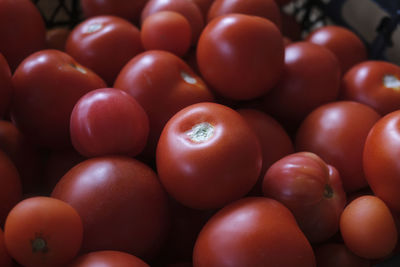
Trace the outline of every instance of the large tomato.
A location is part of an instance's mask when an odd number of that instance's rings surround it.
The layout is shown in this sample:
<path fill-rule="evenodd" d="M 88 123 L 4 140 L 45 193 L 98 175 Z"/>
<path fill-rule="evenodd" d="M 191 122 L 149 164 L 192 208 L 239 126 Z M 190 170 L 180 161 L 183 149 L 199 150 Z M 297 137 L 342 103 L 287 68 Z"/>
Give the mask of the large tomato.
<path fill-rule="evenodd" d="M 85 254 L 80 256 L 67 266 L 70 267 L 94 267 L 98 266 L 111 267 L 113 266 L 118 267 L 149 267 L 149 265 L 136 256 L 124 252 L 108 250 L 98 251 Z"/>
<path fill-rule="evenodd" d="M 219 208 L 232 201 L 238 199 L 248 193 L 255 184 L 261 171 L 262 159 L 260 144 L 257 137 L 244 119 L 235 111 L 221 104 L 209 103 L 198 103 L 183 109 L 174 115 L 168 122 L 164 128 L 157 147 L 156 160 L 158 172 L 162 183 L 170 195 L 183 205 L 198 209 L 204 209 Z"/>
<path fill-rule="evenodd" d="M 3 118 L 7 111 L 8 111 L 10 103 L 11 103 L 12 91 L 13 91 L 12 86 L 11 77 L 12 77 L 10 68 L 6 60 L 0 51 L 0 118 Z"/>

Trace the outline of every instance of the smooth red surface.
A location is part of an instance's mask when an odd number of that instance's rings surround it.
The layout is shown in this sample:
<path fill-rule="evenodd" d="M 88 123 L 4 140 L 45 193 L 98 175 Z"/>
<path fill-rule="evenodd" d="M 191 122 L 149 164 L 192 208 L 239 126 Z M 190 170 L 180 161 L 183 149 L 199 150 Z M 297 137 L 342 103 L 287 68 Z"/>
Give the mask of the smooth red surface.
<path fill-rule="evenodd" d="M 54 27 L 56 28 L 48 29 L 46 32 L 46 48 L 49 49 L 55 49 L 63 51 L 65 51 L 65 45 L 71 31 L 69 28 L 61 27 Z"/>
<path fill-rule="evenodd" d="M 5 246 L 4 235 L 3 231 L 0 227 L 0 265 L 4 267 L 8 267 L 12 266 L 12 261 L 10 256 L 7 251 Z"/>
<path fill-rule="evenodd" d="M 350 251 L 344 244 L 340 243 L 325 243 L 315 248 L 314 250 L 317 263 L 317 266 L 330 267 L 370 267 L 371 265 L 370 261 L 364 258 L 359 257 Z"/>
<path fill-rule="evenodd" d="M 124 252 L 108 250 L 104 250 L 102 251 L 98 251 L 85 254 L 81 255 L 67 267 L 93 267 L 102 266 L 113 267 L 111 266 L 120 267 L 149 267 L 149 265 L 136 256 Z"/>
<path fill-rule="evenodd" d="M 3 118 L 9 110 L 10 105 L 13 91 L 11 79 L 12 77 L 10 68 L 7 61 L 4 56 L 1 52 L 1 48 L 0 51 L 0 118 Z"/>

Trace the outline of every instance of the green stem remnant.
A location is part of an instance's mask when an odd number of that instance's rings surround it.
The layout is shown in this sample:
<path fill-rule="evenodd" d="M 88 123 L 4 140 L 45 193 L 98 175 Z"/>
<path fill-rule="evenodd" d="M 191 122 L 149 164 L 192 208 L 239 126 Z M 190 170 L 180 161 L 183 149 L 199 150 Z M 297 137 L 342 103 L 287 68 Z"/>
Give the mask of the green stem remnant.
<path fill-rule="evenodd" d="M 201 143 L 206 141 L 210 139 L 212 136 L 214 132 L 214 126 L 207 122 L 203 122 L 195 125 L 188 131 L 186 133 L 190 140 L 196 143 Z"/>

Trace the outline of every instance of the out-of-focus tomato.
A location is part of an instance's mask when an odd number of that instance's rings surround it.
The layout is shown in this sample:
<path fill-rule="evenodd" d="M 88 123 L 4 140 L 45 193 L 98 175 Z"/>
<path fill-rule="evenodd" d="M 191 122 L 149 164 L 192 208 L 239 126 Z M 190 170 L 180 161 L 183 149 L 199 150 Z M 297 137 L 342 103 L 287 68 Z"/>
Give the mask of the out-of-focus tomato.
<path fill-rule="evenodd" d="M 191 44 L 191 27 L 187 19 L 179 13 L 171 11 L 160 11 L 149 16 L 143 21 L 141 29 L 141 38 L 143 45 L 146 50 L 164 50 L 175 54 L 178 56 L 183 56 L 188 50 Z"/>
<path fill-rule="evenodd" d="M 151 267 L 139 258 L 133 255 L 124 252 L 109 250 L 105 250 L 103 251 L 98 251 L 85 254 L 78 257 L 78 258 L 68 265 L 68 267 L 94 267 L 98 266 L 121 267 Z"/>
<path fill-rule="evenodd" d="M 11 71 L 7 62 L 3 55 L 2 55 L 0 50 L 0 118 L 3 118 L 8 110 L 11 102 L 12 94 L 13 91 L 11 79 L 12 78 Z"/>
<path fill-rule="evenodd" d="M 107 87 L 100 77 L 90 70 L 77 63 L 72 57 L 67 54 L 57 50 L 42 50 L 31 55 L 23 61 L 13 75 L 12 81 L 14 88 L 14 92 L 13 103 L 11 109 L 11 115 L 13 120 L 24 135 L 29 139 L 33 140 L 36 144 L 50 148 L 59 148 L 71 146 L 69 132 L 69 127 L 70 115 L 75 104 L 81 96 L 94 89 Z"/>
<path fill-rule="evenodd" d="M 394 111 L 400 109 L 400 66 L 384 61 L 365 61 L 354 66 L 343 76 L 342 83 L 341 94 L 345 100 L 357 101 L 370 106 L 383 115 Z"/>
<path fill-rule="evenodd" d="M 342 74 L 346 73 L 352 66 L 367 59 L 367 52 L 366 48 L 364 44 L 358 36 L 350 30 L 340 26 L 329 25 L 320 28 L 308 35 L 306 40 L 315 44 L 323 46 L 329 49 L 335 54 L 339 61 L 341 69 Z"/>
<path fill-rule="evenodd" d="M 160 247 L 165 238 L 169 224 L 169 214 L 167 197 L 154 171 L 144 164 L 134 159 L 126 157 L 98 157 L 81 162 L 66 173 L 56 186 L 51 195 L 68 203 L 77 210 L 83 220 L 84 234 L 82 248 L 82 252 L 90 252 L 100 250 L 116 250 L 131 253 L 139 257 L 151 257 Z"/>
<path fill-rule="evenodd" d="M 260 144 L 257 137 L 244 119 L 235 111 L 221 104 L 209 103 L 198 103 L 185 108 L 178 112 L 168 121 L 161 134 L 157 148 L 156 159 L 158 173 L 161 181 L 169 194 L 183 205 L 197 209 L 206 209 L 219 208 L 247 194 L 255 184 L 261 171 L 262 157 Z"/>
<path fill-rule="evenodd" d="M 224 97 L 239 100 L 246 100 L 258 97 L 264 94 L 274 86 L 278 81 L 282 73 L 284 61 L 284 49 L 282 36 L 278 28 L 270 21 L 261 17 L 239 14 L 230 14 L 220 16 L 210 22 L 203 31 L 199 39 L 197 50 L 197 60 L 200 71 L 203 77 L 218 93 Z"/>
<path fill-rule="evenodd" d="M 317 266 L 326 267 L 370 267 L 370 261 L 364 258 L 359 257 L 349 250 L 344 244 L 336 243 L 326 243 L 321 245 L 314 248 L 315 257 L 316 257 Z"/>
<path fill-rule="evenodd" d="M 343 189 L 339 174 L 333 166 L 328 165 L 318 156 L 309 152 L 299 152 L 287 156 L 274 163 L 268 170 L 265 175 L 263 182 L 263 188 L 264 196 L 278 200 L 292 211 L 301 229 L 311 243 L 315 243 L 325 241 L 336 233 L 339 228 L 339 219 L 346 203 L 346 195 Z"/>
<path fill-rule="evenodd" d="M 191 26 L 192 37 L 191 40 L 191 44 L 194 45 L 196 44 L 199 36 L 203 29 L 204 25 L 204 19 L 201 11 L 199 7 L 194 1 L 188 0 L 149 0 L 145 6 L 142 12 L 141 17 L 142 24 L 146 18 L 151 15 L 157 12 L 162 11 L 174 11 L 183 15 L 187 19 Z"/>
<path fill-rule="evenodd" d="M 91 69 L 104 79 L 109 86 L 111 86 L 122 67 L 132 58 L 143 51 L 139 29 L 126 20 L 115 16 L 98 16 L 87 19 L 75 27 L 70 34 L 66 44 L 66 52 L 81 64 Z"/>
<path fill-rule="evenodd" d="M 302 39 L 302 29 L 301 25 L 296 19 L 293 15 L 287 14 L 285 12 L 281 12 L 282 30 L 282 35 L 287 37 L 294 41 L 298 41 Z"/>
<path fill-rule="evenodd" d="M 282 204 L 272 199 L 262 197 L 241 199 L 225 207 L 215 214 L 207 223 L 199 234 L 193 253 L 193 263 L 194 267 L 223 267 L 227 266 L 231 267 L 256 266 L 287 266 L 310 267 L 315 266 L 315 260 L 313 251 L 308 241 L 297 225 L 295 219 L 290 211 Z"/>
<path fill-rule="evenodd" d="M 398 189 L 400 186 L 400 167 L 398 159 L 400 155 L 400 111 L 395 111 L 386 115 L 375 124 L 369 133 L 365 143 L 363 155 L 363 166 L 366 178 L 370 187 L 375 194 L 388 204 L 387 205 L 398 212 L 400 211 L 400 195 Z"/>
<path fill-rule="evenodd" d="M 0 47 L 0 53 L 2 53 L 6 59 L 12 71 L 14 71 L 23 59 L 32 53 L 45 48 L 45 41 L 46 31 L 44 21 L 39 11 L 31 0 L 0 0 L 0 34 L 1 38 Z"/>
<path fill-rule="evenodd" d="M 6 248 L 5 243 L 3 231 L 0 227 L 0 266 L 5 267 L 10 267 L 12 266 L 12 262 L 11 258 L 8 253 Z"/>
<path fill-rule="evenodd" d="M 76 210 L 66 203 L 57 199 L 46 197 L 33 197 L 24 200 L 17 204 L 10 212 L 7 218 L 4 230 L 5 243 L 8 251 L 15 260 L 24 266 L 29 267 L 43 266 L 44 267 L 63 266 L 76 256 L 81 246 L 83 232 L 82 221 Z"/>
<path fill-rule="evenodd" d="M 46 45 L 47 49 L 55 49 L 63 51 L 65 51 L 65 47 L 66 43 L 71 31 L 70 29 L 63 27 L 58 27 L 47 30 L 46 35 Z"/>
<path fill-rule="evenodd" d="M 335 55 L 326 48 L 307 42 L 295 42 L 285 47 L 285 61 L 283 74 L 278 84 L 269 92 L 265 96 L 265 100 L 264 105 L 267 113 L 271 114 L 287 127 L 287 129 L 295 129 L 302 120 L 314 109 L 323 104 L 336 100 L 339 94 L 340 82 L 340 67 Z"/>
<path fill-rule="evenodd" d="M 76 104 L 71 114 L 70 127 L 71 140 L 74 147 L 79 153 L 87 157 L 91 157 L 109 155 L 117 155 L 136 156 L 143 150 L 146 144 L 149 131 L 149 125 L 148 116 L 140 105 L 134 98 L 124 91 L 112 88 L 104 88 L 94 90 L 84 95 Z"/>
<path fill-rule="evenodd" d="M 369 259 L 377 259 L 382 258 L 390 254 L 395 247 L 398 237 L 398 235 L 394 220 L 390 211 L 386 204 L 379 198 L 375 196 L 362 196 L 357 198 L 347 205 L 342 214 L 340 220 L 340 230 L 345 244 L 352 252 L 361 257 Z"/>
<path fill-rule="evenodd" d="M 297 151 L 309 151 L 314 153 L 321 157 L 327 163 L 337 168 L 340 174 L 345 191 L 350 192 L 355 191 L 367 186 L 367 182 L 364 175 L 362 159 L 364 146 L 365 141 L 370 130 L 380 117 L 378 113 L 368 106 L 357 102 L 347 101 L 338 101 L 320 106 L 310 113 L 301 124 L 296 136 L 295 146 Z"/>
<path fill-rule="evenodd" d="M 135 57 L 122 69 L 115 82 L 114 87 L 125 91 L 135 98 L 144 109 L 149 117 L 150 129 L 148 140 L 144 153 L 147 157 L 154 157 L 158 140 L 165 123 L 177 112 L 183 108 L 196 103 L 214 101 L 214 97 L 201 78 L 193 72 L 189 66 L 181 59 L 174 54 L 164 51 L 147 51 Z"/>
<path fill-rule="evenodd" d="M 208 18 L 207 17 L 208 12 L 210 7 L 214 1 L 215 0 L 193 0 L 191 1 L 195 2 L 200 9 L 202 13 L 204 19 Z"/>

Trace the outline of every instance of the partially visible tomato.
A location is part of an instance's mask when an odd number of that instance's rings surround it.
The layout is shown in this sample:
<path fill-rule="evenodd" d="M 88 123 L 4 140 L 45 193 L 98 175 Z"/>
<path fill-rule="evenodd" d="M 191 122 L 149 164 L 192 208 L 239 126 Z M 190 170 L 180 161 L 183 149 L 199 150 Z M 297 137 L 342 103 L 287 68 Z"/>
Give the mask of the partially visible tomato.
<path fill-rule="evenodd" d="M 51 29 L 47 30 L 46 35 L 46 48 L 49 49 L 55 49 L 63 51 L 65 51 L 65 46 L 68 38 L 71 31 L 70 29 L 63 27 L 56 27 Z"/>
<path fill-rule="evenodd" d="M 70 267 L 95 267 L 99 266 L 110 267 L 151 267 L 139 258 L 133 255 L 124 252 L 109 250 L 104 250 L 102 251 L 98 251 L 85 254 L 80 256 L 67 266 Z"/>
<path fill-rule="evenodd" d="M 3 118 L 9 110 L 9 107 L 11 103 L 11 100 L 13 91 L 11 79 L 12 78 L 11 71 L 7 62 L 0 50 L 0 118 Z"/>
<path fill-rule="evenodd" d="M 10 256 L 6 248 L 5 243 L 3 231 L 0 227 L 0 265 L 4 267 L 11 267 L 12 265 L 12 261 Z"/>
<path fill-rule="evenodd" d="M 326 267 L 369 267 L 372 265 L 368 259 L 362 258 L 356 255 L 347 248 L 344 244 L 340 243 L 326 243 L 316 247 L 314 250 L 317 264 L 317 266 Z"/>
<path fill-rule="evenodd" d="M 193 0 L 191 1 L 195 2 L 200 9 L 202 13 L 204 19 L 208 18 L 207 17 L 207 14 L 210 7 L 215 0 Z"/>

